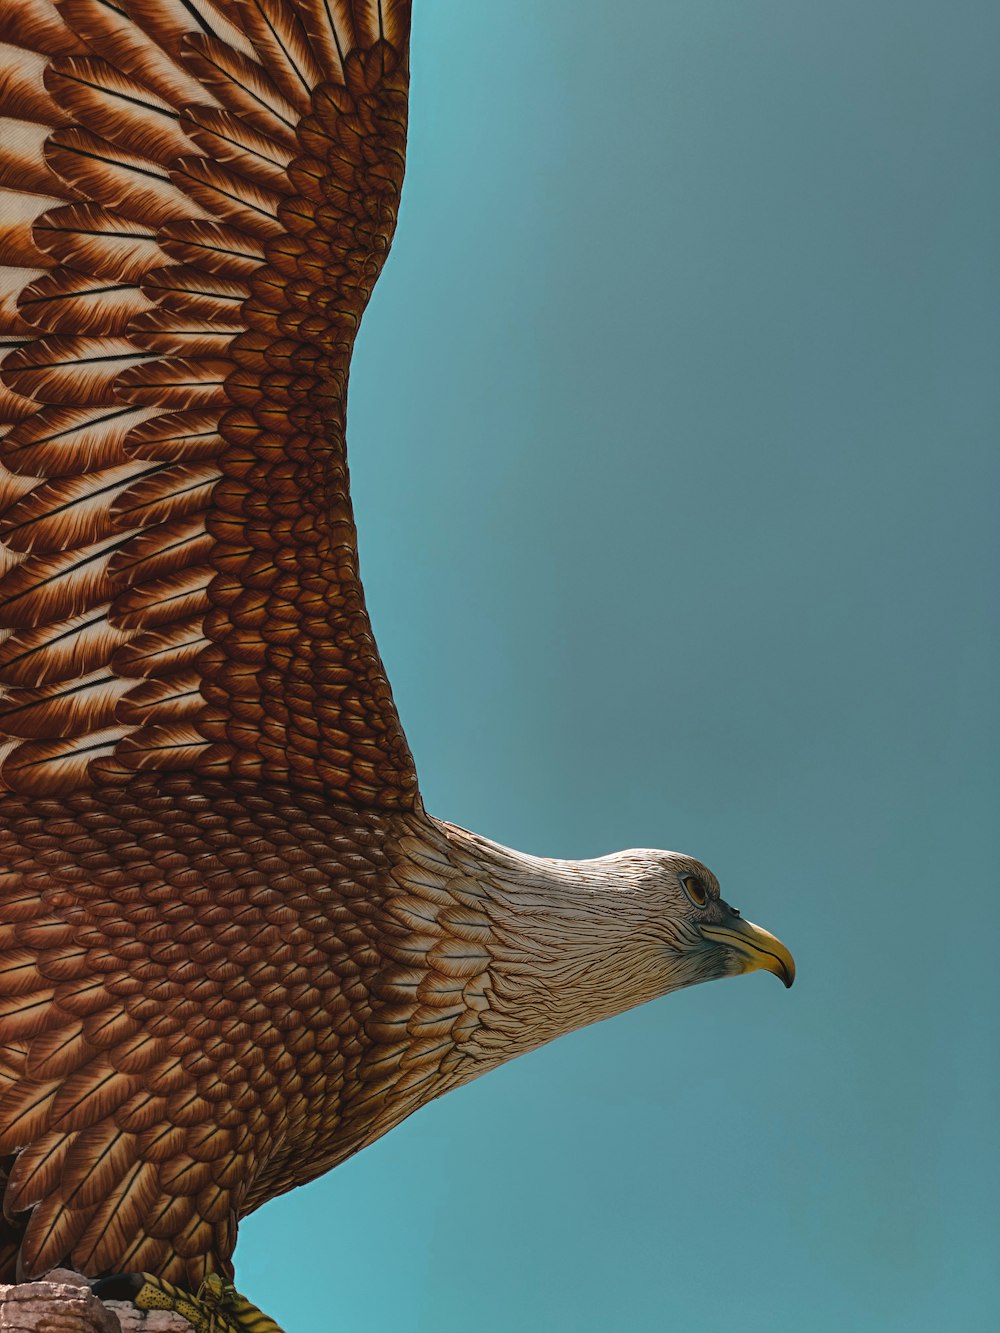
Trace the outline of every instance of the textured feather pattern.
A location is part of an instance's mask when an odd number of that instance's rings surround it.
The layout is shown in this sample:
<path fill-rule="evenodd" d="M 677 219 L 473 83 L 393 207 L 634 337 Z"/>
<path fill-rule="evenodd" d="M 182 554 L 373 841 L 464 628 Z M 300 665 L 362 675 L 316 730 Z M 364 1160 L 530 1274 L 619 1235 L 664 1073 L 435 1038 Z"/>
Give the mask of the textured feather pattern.
<path fill-rule="evenodd" d="M 404 162 L 409 4 L 391 0 L 2 0 L 0 8 L 0 349 L 0 1083 L 0 1167 L 9 1168 L 0 1233 L 0 1281 L 68 1262 L 91 1274 L 140 1267 L 189 1284 L 230 1269 L 238 1219 L 271 1196 L 315 1176 L 400 1119 L 455 1074 L 454 1042 L 478 1007 L 468 947 L 448 950 L 444 926 L 425 915 L 408 945 L 380 901 L 391 886 L 386 848 L 418 813 L 415 773 L 368 622 L 359 576 L 345 453 L 346 386 L 353 340 L 394 231 Z"/>
<path fill-rule="evenodd" d="M 61 792 L 108 777 L 108 745 L 122 768 L 199 765 L 331 791 L 366 804 L 411 806 L 416 778 L 364 610 L 347 479 L 343 430 L 348 364 L 360 317 L 391 241 L 403 169 L 409 5 L 321 0 L 18 0 L 0 28 L 0 261 L 0 466 L 0 686 L 21 692 L 0 707 L 0 788 Z"/>
<path fill-rule="evenodd" d="M 11 1043 L 0 1055 L 0 1154 L 14 1155 L 4 1205 L 25 1277 L 66 1260 L 93 1274 L 139 1263 L 177 1280 L 196 1283 L 208 1271 L 229 1272 L 237 1219 L 272 1196 L 334 1165 L 434 1095 L 479 1070 L 463 1063 L 463 1046 L 478 1034 L 488 1002 L 493 925 L 481 905 L 482 888 L 463 865 L 448 862 L 447 842 L 426 818 L 332 810 L 304 793 L 269 794 L 261 785 L 140 771 L 127 785 L 40 799 L 12 795 L 0 816 L 0 852 L 19 869 L 21 888 L 3 902 L 9 945 L 0 963 L 0 1012 Z M 194 733 L 163 727 L 162 742 L 183 748 Z M 41 764 L 51 749 L 39 741 L 31 752 Z M 146 702 L 167 683 L 149 683 Z"/>

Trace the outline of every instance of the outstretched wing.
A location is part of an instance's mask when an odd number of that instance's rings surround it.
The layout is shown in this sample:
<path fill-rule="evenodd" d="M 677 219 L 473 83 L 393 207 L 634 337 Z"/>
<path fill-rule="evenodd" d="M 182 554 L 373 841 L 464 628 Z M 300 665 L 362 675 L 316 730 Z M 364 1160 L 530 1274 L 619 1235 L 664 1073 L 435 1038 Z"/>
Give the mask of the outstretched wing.
<path fill-rule="evenodd" d="M 417 779 L 370 628 L 360 584 L 345 453 L 345 415 L 349 360 L 359 321 L 392 239 L 404 166 L 409 0 L 0 0 L 0 385 L 0 788 L 52 796 L 98 782 L 107 771 L 190 768 L 324 790 L 360 806 L 411 806 Z"/>

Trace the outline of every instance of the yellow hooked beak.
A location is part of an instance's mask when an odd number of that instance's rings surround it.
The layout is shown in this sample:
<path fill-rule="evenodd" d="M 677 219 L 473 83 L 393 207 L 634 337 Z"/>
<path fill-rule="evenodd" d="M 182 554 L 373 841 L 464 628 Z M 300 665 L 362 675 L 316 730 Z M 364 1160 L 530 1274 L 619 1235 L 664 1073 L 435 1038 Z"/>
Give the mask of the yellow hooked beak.
<path fill-rule="evenodd" d="M 744 961 L 743 973 L 761 969 L 771 972 L 782 980 L 786 987 L 791 987 L 795 977 L 795 964 L 791 953 L 774 935 L 753 923 L 734 915 L 724 924 L 699 923 L 698 928 L 703 937 L 712 941 L 729 945 L 741 955 Z"/>

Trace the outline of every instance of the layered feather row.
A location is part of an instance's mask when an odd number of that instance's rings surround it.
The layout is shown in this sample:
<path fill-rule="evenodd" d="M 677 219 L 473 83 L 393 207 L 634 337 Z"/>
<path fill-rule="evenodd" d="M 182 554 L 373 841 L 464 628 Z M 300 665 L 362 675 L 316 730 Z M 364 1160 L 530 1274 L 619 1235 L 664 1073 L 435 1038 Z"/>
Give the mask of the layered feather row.
<path fill-rule="evenodd" d="M 301 283 L 289 292 L 268 273 L 268 247 L 283 249 L 322 199 L 316 184 L 331 164 L 291 169 L 303 157 L 302 121 L 312 115 L 317 88 L 343 89 L 326 97 L 327 130 L 305 148 L 335 152 L 337 117 L 358 116 L 357 100 L 377 89 L 393 39 L 405 49 L 409 4 L 383 0 L 45 0 L 4 0 L 0 21 L 0 323 L 0 576 L 0 786 L 46 795 L 71 791 L 100 764 L 130 768 L 229 764 L 236 750 L 253 750 L 246 722 L 226 725 L 234 674 L 215 656 L 215 727 L 201 725 L 213 693 L 191 677 L 211 641 L 255 647 L 252 656 L 262 661 L 261 625 L 207 625 L 214 575 L 248 558 L 252 545 L 226 516 L 213 523 L 210 511 L 234 432 L 219 425 L 238 402 L 256 433 L 286 407 L 289 375 L 315 369 L 317 355 L 301 337 L 302 320 L 316 305 Z M 342 395 L 354 330 L 373 278 L 372 260 L 334 216 L 326 218 L 323 253 L 293 255 L 319 291 L 340 285 L 349 326 L 320 359 Z M 396 767 L 409 763 L 379 669 L 359 692 L 380 696 L 358 711 L 374 720 L 372 745 L 388 749 Z M 365 129 L 375 152 L 351 135 L 349 166 L 386 152 L 369 108 Z M 342 261 L 332 275 L 322 271 L 330 257 Z M 252 686 L 260 726 L 259 681 Z M 330 432 L 330 414 L 314 427 Z M 234 513 L 233 488 L 223 510 Z"/>
<path fill-rule="evenodd" d="M 199 807 L 182 856 L 160 833 L 143 861 L 114 810 L 46 826 L 58 795 L 63 812 L 89 784 L 170 768 L 282 777 L 377 804 L 412 801 L 416 781 L 363 608 L 343 446 L 344 394 L 353 335 L 391 239 L 402 169 L 408 3 L 386 0 L 2 0 L 0 8 L 0 482 L 0 785 L 48 813 L 26 817 L 4 867 L 0 970 L 0 1157 L 17 1153 L 3 1199 L 7 1216 L 24 1225 L 18 1271 L 35 1274 L 69 1257 L 86 1272 L 144 1267 L 189 1280 L 228 1264 L 238 1216 L 253 1198 L 252 1143 L 261 1148 L 291 1092 L 262 1093 L 249 1061 L 263 1050 L 274 1079 L 294 1076 L 296 1105 L 329 1081 L 329 1012 L 360 967 L 352 955 L 294 1009 L 264 999 L 291 946 L 266 915 L 229 903 L 219 887 L 253 862 Z M 211 890 L 173 883 L 216 837 L 195 875 L 211 877 Z M 170 793 L 156 816 L 167 824 L 181 798 Z M 289 851 L 288 882 L 303 872 Z M 299 970 L 311 943 L 297 940 Z M 138 828 L 150 803 L 128 815 Z"/>

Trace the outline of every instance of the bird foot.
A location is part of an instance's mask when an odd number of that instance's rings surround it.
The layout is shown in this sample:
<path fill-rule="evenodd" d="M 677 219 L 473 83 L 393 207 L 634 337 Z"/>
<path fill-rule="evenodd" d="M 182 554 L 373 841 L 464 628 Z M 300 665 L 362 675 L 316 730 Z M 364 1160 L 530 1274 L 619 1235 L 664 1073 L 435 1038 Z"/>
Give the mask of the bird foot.
<path fill-rule="evenodd" d="M 190 1323 L 197 1333 L 283 1333 L 278 1325 L 244 1297 L 231 1284 L 214 1274 L 205 1278 L 195 1295 L 163 1279 L 148 1273 L 114 1275 L 93 1283 L 92 1291 L 102 1300 L 127 1300 L 143 1311 L 165 1310 L 177 1312 Z"/>

